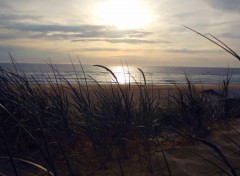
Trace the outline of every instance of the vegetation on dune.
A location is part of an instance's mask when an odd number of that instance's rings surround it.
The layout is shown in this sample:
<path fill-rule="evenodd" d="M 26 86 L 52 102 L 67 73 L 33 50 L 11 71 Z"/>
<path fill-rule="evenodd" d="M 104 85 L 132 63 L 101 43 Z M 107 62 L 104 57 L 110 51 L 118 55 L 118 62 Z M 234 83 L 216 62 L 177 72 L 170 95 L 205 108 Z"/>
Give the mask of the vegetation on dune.
<path fill-rule="evenodd" d="M 147 85 L 144 72 L 139 69 L 144 81 L 133 86 L 129 82 L 122 86 L 112 71 L 107 67 L 100 65 L 95 65 L 108 71 L 113 80 L 111 84 L 103 85 L 94 80 L 94 87 L 86 81 L 82 84 L 77 75 L 77 69 L 81 69 L 85 78 L 86 76 L 82 67 L 77 68 L 73 65 L 77 78 L 77 84 L 72 84 L 65 78 L 50 64 L 55 77 L 54 84 L 50 79 L 45 83 L 40 83 L 34 79 L 30 81 L 24 73 L 18 67 L 14 62 L 15 71 L 10 71 L 0 67 L 0 140 L 3 145 L 0 146 L 0 163 L 7 163 L 0 167 L 0 174 L 19 175 L 82 175 L 130 175 L 136 173 L 143 175 L 176 175 L 165 150 L 176 145 L 186 145 L 190 142 L 199 142 L 214 150 L 217 155 L 211 154 L 225 164 L 219 165 L 199 154 L 197 155 L 226 175 L 239 175 L 239 169 L 235 163 L 231 163 L 220 148 L 212 141 L 206 139 L 210 133 L 212 124 L 239 118 L 239 105 L 232 107 L 228 93 L 231 76 L 227 72 L 227 77 L 220 87 L 220 93 L 214 103 L 211 97 L 202 93 L 191 83 L 190 79 L 186 74 L 186 85 L 176 86 L 168 101 L 160 102 L 159 94 L 155 94 L 152 85 Z M 238 59 L 238 55 L 217 38 L 213 37 L 218 43 L 214 42 Z M 239 146 L 236 141 L 232 141 L 238 150 Z M 233 151 L 238 156 L 240 151 Z M 195 31 L 196 32 L 209 40 L 209 38 Z M 135 167 L 131 168 L 132 163 Z"/>

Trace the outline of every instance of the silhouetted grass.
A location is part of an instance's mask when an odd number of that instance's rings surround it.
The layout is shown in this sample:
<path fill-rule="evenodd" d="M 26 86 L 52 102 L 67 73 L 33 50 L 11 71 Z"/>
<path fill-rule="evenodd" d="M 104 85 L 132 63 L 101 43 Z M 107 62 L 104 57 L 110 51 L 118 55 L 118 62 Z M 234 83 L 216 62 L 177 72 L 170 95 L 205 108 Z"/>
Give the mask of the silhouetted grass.
<path fill-rule="evenodd" d="M 199 142 L 213 149 L 231 171 L 229 172 L 217 165 L 214 165 L 226 174 L 238 175 L 238 170 L 234 168 L 220 148 L 210 141 L 205 139 L 211 132 L 211 125 L 220 121 L 229 121 L 234 118 L 239 118 L 239 106 L 231 107 L 229 95 L 229 88 L 231 76 L 228 72 L 227 77 L 220 86 L 220 92 L 216 100 L 212 100 L 210 96 L 206 96 L 194 85 L 186 73 L 186 85 L 175 85 L 175 90 L 166 103 L 162 102 L 159 94 L 154 93 L 154 86 L 146 84 L 146 78 L 143 70 L 139 69 L 144 82 L 136 82 L 133 86 L 130 82 L 121 85 L 115 74 L 108 67 L 101 65 L 94 65 L 107 71 L 112 81 L 108 85 L 100 84 L 92 78 L 93 83 L 89 84 L 87 77 L 81 64 L 77 67 L 73 65 L 77 80 L 76 84 L 71 83 L 50 63 L 51 68 L 54 75 L 54 80 L 45 77 L 46 82 L 40 83 L 33 76 L 31 80 L 19 69 L 17 64 L 13 62 L 14 70 L 10 71 L 0 67 L 0 129 L 1 133 L 0 160 L 9 160 L 12 167 L 6 174 L 23 175 L 23 163 L 30 165 L 40 174 L 55 175 L 97 175 L 101 172 L 111 168 L 114 162 L 117 167 L 116 175 L 128 175 L 128 168 L 127 161 L 133 161 L 140 169 L 139 174 L 145 175 L 152 174 L 162 174 L 175 175 L 165 149 L 181 140 Z M 238 59 L 238 55 L 222 42 L 214 37 L 220 43 L 221 47 Z M 28 174 L 35 173 L 33 169 L 28 168 Z M 76 74 L 80 69 L 81 75 Z M 207 37 L 193 30 L 202 36 Z M 130 72 L 128 77 L 132 77 Z M 236 144 L 238 142 L 231 140 Z M 158 162 L 162 164 L 157 166 Z M 214 163 L 205 159 L 210 163 Z"/>

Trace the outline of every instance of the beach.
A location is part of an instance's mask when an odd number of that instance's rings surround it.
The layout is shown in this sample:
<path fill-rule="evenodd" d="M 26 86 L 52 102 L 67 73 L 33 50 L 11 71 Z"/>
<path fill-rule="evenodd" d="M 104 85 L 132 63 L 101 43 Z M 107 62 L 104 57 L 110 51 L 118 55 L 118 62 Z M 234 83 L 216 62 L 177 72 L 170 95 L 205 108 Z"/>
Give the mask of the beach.
<path fill-rule="evenodd" d="M 239 147 L 238 143 L 239 133 L 240 86 L 225 82 L 218 84 L 195 84 L 186 79 L 186 84 L 173 84 L 155 85 L 144 82 L 126 83 L 115 82 L 102 84 L 97 82 L 69 82 L 65 79 L 41 82 L 33 81 L 26 75 L 20 75 L 2 70 L 1 83 L 1 96 L 3 124 L 3 135 L 11 136 L 5 146 L 10 147 L 16 157 L 12 159 L 23 175 L 27 172 L 42 174 L 51 171 L 50 176 L 60 172 L 64 175 L 73 172 L 77 175 L 173 175 L 205 175 L 234 174 L 238 170 L 239 154 Z M 13 174 L 11 158 L 3 158 L 0 162 L 0 170 L 9 175 Z M 4 155 L 4 145 L 0 151 Z"/>

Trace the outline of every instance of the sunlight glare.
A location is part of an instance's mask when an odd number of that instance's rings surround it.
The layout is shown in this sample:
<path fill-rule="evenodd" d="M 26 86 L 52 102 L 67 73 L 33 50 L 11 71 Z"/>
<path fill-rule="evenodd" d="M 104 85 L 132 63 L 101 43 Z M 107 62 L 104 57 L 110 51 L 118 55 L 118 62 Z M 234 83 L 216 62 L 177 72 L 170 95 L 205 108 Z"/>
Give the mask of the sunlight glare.
<path fill-rule="evenodd" d="M 139 1 L 135 0 L 130 1 L 126 0 L 120 0 L 122 1 L 116 0 L 111 0 L 102 3 L 97 7 L 96 14 L 98 17 L 101 24 L 108 25 L 112 25 L 117 27 L 121 29 L 132 29 L 141 28 L 145 26 L 149 23 L 150 19 L 150 14 L 146 8 Z"/>
<path fill-rule="evenodd" d="M 109 68 L 113 71 L 113 72 L 117 78 L 118 82 L 121 84 L 125 84 L 129 83 L 130 79 L 131 80 L 130 75 L 129 71 L 130 72 L 128 67 L 124 66 L 113 66 Z"/>

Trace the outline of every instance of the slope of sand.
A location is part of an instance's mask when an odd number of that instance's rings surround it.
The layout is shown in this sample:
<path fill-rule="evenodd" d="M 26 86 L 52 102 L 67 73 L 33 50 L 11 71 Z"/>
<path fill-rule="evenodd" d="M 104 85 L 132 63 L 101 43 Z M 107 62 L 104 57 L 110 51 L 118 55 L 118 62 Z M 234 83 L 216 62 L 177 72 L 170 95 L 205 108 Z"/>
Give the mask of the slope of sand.
<path fill-rule="evenodd" d="M 170 171 L 172 175 L 179 176 L 205 176 L 207 175 L 212 176 L 227 175 L 226 173 L 232 174 L 230 170 L 213 149 L 201 143 L 197 142 L 195 144 L 183 146 L 179 146 L 167 149 L 164 150 L 165 156 L 169 165 Z M 240 119 L 232 121 L 228 124 L 219 124 L 215 131 L 209 136 L 206 140 L 210 141 L 216 145 L 223 153 L 234 168 L 240 169 Z M 146 170 L 147 162 L 141 161 L 137 158 L 129 159 L 122 162 L 122 166 L 124 175 L 129 176 L 137 175 L 140 176 L 151 176 L 170 175 L 163 157 L 161 151 L 152 153 L 152 173 L 150 173 Z M 107 170 L 100 170 L 95 174 L 100 176 L 121 175 L 119 164 L 117 161 L 114 163 L 110 163 Z"/>
<path fill-rule="evenodd" d="M 176 169 L 176 175 L 207 175 L 222 175 L 223 171 L 222 172 L 219 168 L 224 170 L 232 175 L 230 170 L 215 151 L 211 148 L 201 143 L 197 143 L 193 146 L 183 146 L 168 150 L 166 152 L 171 159 L 170 159 Z M 231 122 L 230 124 L 226 125 L 223 124 L 218 126 L 216 130 L 206 139 L 216 145 L 223 153 L 226 157 L 230 164 L 235 168 L 240 169 L 240 152 L 237 150 L 240 150 L 240 119 Z"/>

